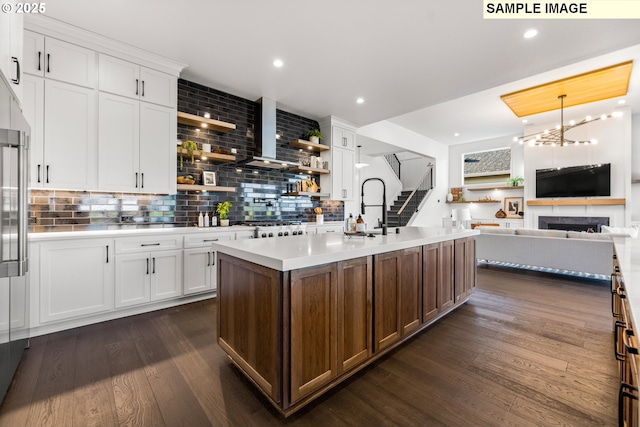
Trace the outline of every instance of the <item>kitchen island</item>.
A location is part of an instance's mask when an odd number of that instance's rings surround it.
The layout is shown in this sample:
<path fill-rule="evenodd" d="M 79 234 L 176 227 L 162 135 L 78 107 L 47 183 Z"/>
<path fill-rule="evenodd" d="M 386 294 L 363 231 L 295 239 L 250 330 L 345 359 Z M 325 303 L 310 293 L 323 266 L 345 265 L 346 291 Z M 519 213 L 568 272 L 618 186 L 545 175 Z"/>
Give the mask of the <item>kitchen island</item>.
<path fill-rule="evenodd" d="M 237 366 L 282 414 L 288 416 L 465 302 L 475 286 L 476 271 L 474 230 L 406 227 L 386 236 L 347 236 L 342 234 L 306 235 L 283 238 L 217 242 L 212 247 L 218 252 L 218 342 Z"/>

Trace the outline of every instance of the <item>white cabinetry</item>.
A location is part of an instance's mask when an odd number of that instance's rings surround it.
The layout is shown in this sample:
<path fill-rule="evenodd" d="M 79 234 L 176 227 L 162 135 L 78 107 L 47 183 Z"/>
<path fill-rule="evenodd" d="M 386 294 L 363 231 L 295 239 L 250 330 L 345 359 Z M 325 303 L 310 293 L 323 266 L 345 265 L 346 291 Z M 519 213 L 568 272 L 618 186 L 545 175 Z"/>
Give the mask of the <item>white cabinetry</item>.
<path fill-rule="evenodd" d="M 164 236 L 156 238 L 126 238 L 118 239 L 116 243 L 115 274 L 115 304 L 117 308 L 129 306 L 165 299 L 179 297 L 182 293 L 181 279 L 182 275 L 182 248 L 180 236 Z"/>
<path fill-rule="evenodd" d="M 235 233 L 220 233 L 216 232 L 195 236 L 190 235 L 185 237 L 184 248 L 184 269 L 183 292 L 185 295 L 212 290 L 216 290 L 216 254 L 211 247 L 212 243 L 222 240 L 234 240 Z"/>
<path fill-rule="evenodd" d="M 313 225 L 307 226 L 307 233 L 310 234 L 334 233 L 343 233 L 343 225 L 337 225 L 325 224 L 323 225 Z"/>
<path fill-rule="evenodd" d="M 177 85 L 176 78 L 168 74 L 145 67 L 107 55 L 99 54 L 99 90 L 131 98 L 175 108 L 177 100 Z"/>
<path fill-rule="evenodd" d="M 92 50 L 33 32 L 24 30 L 24 72 L 33 75 L 44 77 L 91 88 L 96 88 L 96 52 Z"/>
<path fill-rule="evenodd" d="M 31 274 L 31 292 L 39 292 L 39 322 L 43 323 L 57 321 L 113 310 L 114 272 L 113 248 L 114 244 L 112 239 L 87 239 L 49 242 L 45 242 L 32 246 L 32 251 L 40 251 L 34 259 L 39 259 L 39 267 L 36 274 Z"/>
<path fill-rule="evenodd" d="M 9 83 L 11 83 L 11 88 L 19 101 L 22 97 L 22 89 L 21 80 L 24 66 L 23 61 L 22 31 L 23 31 L 23 13 L 16 13 L 16 7 L 17 3 L 15 0 L 3 1 L 3 7 L 11 6 L 11 12 L 5 13 L 0 11 L 0 69 Z"/>
<path fill-rule="evenodd" d="M 330 142 L 331 148 L 329 158 L 329 168 L 332 173 L 321 176 L 321 186 L 323 190 L 330 189 L 330 199 L 347 201 L 355 199 L 355 153 L 354 149 L 355 141 L 355 126 L 342 121 L 333 117 L 330 117 L 320 122 L 321 131 L 325 136 L 330 135 L 331 140 Z"/>
<path fill-rule="evenodd" d="M 104 93 L 100 93 L 99 108 L 99 170 L 98 185 L 101 190 L 112 191 L 140 192 L 174 194 L 176 186 L 175 138 L 176 128 L 175 109 L 147 103 L 121 96 Z"/>

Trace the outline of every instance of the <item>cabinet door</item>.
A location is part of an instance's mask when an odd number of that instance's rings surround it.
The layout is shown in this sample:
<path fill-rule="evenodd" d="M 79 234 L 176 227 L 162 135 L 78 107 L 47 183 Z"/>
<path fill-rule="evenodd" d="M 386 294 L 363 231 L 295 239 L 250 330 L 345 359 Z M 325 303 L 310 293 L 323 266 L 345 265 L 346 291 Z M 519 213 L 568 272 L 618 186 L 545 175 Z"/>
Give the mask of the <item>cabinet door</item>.
<path fill-rule="evenodd" d="M 105 191 L 124 191 L 131 192 L 138 191 L 140 182 L 139 171 L 139 137 L 140 133 L 139 124 L 139 101 L 124 97 L 100 92 L 99 99 L 99 128 L 98 149 L 99 153 L 98 184 L 99 189 Z"/>
<path fill-rule="evenodd" d="M 398 279 L 398 284 L 400 297 L 399 304 L 399 313 L 401 334 L 404 335 L 411 333 L 420 326 L 422 317 L 422 254 L 421 247 L 416 247 L 407 249 L 401 251 L 400 276 Z"/>
<path fill-rule="evenodd" d="M 30 157 L 30 188 L 42 188 L 44 183 L 44 141 L 43 137 L 44 115 L 44 80 L 43 78 L 25 74 L 22 81 L 23 85 L 23 113 L 31 128 L 29 153 Z"/>
<path fill-rule="evenodd" d="M 170 75 L 162 72 L 147 68 L 141 66 L 140 73 L 141 86 L 140 91 L 140 99 L 149 102 L 162 105 L 176 109 L 177 101 L 177 81 L 176 77 Z"/>
<path fill-rule="evenodd" d="M 352 200 L 354 195 L 354 176 L 355 162 L 354 151 L 335 148 L 332 151 L 332 157 L 333 161 L 331 173 L 332 187 L 332 198 L 335 200 Z"/>
<path fill-rule="evenodd" d="M 184 263 L 183 286 L 183 294 L 186 295 L 211 290 L 213 285 L 212 281 L 215 277 L 215 271 L 213 265 L 213 251 L 208 247 L 185 249 L 183 252 Z"/>
<path fill-rule="evenodd" d="M 338 126 L 332 126 L 332 143 L 333 147 L 337 147 L 346 149 L 351 150 L 355 150 L 355 132 L 351 131 Z"/>
<path fill-rule="evenodd" d="M 177 250 L 173 251 L 167 251 L 151 253 L 151 279 L 150 298 L 152 301 L 170 298 L 174 298 L 182 295 L 182 250 Z"/>
<path fill-rule="evenodd" d="M 22 38 L 23 14 L 16 12 L 16 0 L 11 0 L 2 3 L 11 6 L 11 13 L 0 13 L 0 68 L 9 83 L 16 97 L 21 100 L 22 87 L 20 82 L 22 71 L 22 59 L 23 55 L 22 48 Z"/>
<path fill-rule="evenodd" d="M 81 190 L 96 188 L 97 178 L 97 137 L 96 120 L 97 106 L 96 91 L 51 80 L 45 80 L 44 114 L 46 119 L 44 125 L 44 159 L 45 163 L 43 177 L 45 187 Z"/>
<path fill-rule="evenodd" d="M 40 260 L 39 277 L 34 281 L 40 284 L 39 290 L 32 290 L 40 294 L 40 323 L 66 319 L 111 310 L 114 305 L 113 299 L 114 279 L 113 240 L 109 239 L 91 239 L 84 240 L 52 242 L 40 244 Z"/>
<path fill-rule="evenodd" d="M 337 325 L 338 373 L 344 372 L 356 366 L 372 355 L 372 257 L 364 257 L 338 263 L 337 314 L 338 318 Z"/>
<path fill-rule="evenodd" d="M 162 106 L 141 102 L 140 107 L 140 191 L 150 193 L 175 194 L 176 190 L 176 139 L 177 129 L 176 110 Z"/>
<path fill-rule="evenodd" d="M 466 243 L 465 239 L 456 239 L 454 242 L 454 289 L 455 293 L 454 300 L 456 303 L 466 297 L 465 269 L 466 247 Z"/>
<path fill-rule="evenodd" d="M 400 296 L 399 293 L 398 284 L 400 273 L 400 258 L 397 252 L 391 252 L 374 256 L 374 308 L 375 318 L 374 333 L 375 351 L 382 350 L 400 339 L 400 322 L 398 314 L 399 300 Z"/>
<path fill-rule="evenodd" d="M 136 64 L 103 54 L 99 54 L 99 90 L 102 91 L 135 99 L 139 99 L 140 89 L 140 66 Z"/>
<path fill-rule="evenodd" d="M 45 37 L 41 34 L 35 33 L 26 29 L 23 33 L 23 60 L 22 67 L 24 73 L 30 74 L 42 77 L 44 76 L 44 43 Z"/>
<path fill-rule="evenodd" d="M 322 266 L 291 271 L 291 313 L 290 336 L 291 384 L 291 402 L 294 402 L 316 390 L 337 376 L 336 339 L 336 296 L 337 274 L 336 263 Z"/>
<path fill-rule="evenodd" d="M 440 263 L 441 243 L 435 243 L 423 246 L 423 322 L 427 322 L 438 314 L 438 286 L 440 273 Z"/>
<path fill-rule="evenodd" d="M 52 38 L 46 36 L 45 41 L 45 52 L 43 60 L 44 76 L 53 79 L 90 88 L 96 88 L 96 52 L 76 45 Z"/>
<path fill-rule="evenodd" d="M 476 285 L 476 253 L 475 238 L 471 237 L 466 238 L 465 253 L 465 289 L 467 296 L 475 289 Z"/>
<path fill-rule="evenodd" d="M 136 253 L 132 254 L 117 255 L 115 262 L 116 267 L 115 290 L 115 306 L 119 308 L 144 303 L 150 301 L 151 265 L 151 258 L 149 253 Z"/>
<path fill-rule="evenodd" d="M 438 278 L 438 304 L 440 312 L 449 308 L 454 304 L 454 244 L 452 240 L 448 241 L 442 242 L 441 247 L 441 252 L 439 262 L 439 267 L 440 275 Z"/>

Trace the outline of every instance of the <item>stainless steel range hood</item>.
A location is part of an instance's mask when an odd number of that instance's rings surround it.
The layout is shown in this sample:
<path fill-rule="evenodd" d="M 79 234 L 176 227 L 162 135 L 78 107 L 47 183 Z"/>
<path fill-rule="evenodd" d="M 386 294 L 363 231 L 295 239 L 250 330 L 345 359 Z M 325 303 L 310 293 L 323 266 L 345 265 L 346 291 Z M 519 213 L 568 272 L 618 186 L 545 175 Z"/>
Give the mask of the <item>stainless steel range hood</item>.
<path fill-rule="evenodd" d="M 276 169 L 285 169 L 294 166 L 302 166 L 297 162 L 278 160 L 276 157 L 276 147 L 277 143 L 276 136 L 276 104 L 275 100 L 263 97 L 258 100 L 258 110 L 256 120 L 256 142 L 258 155 L 244 161 L 242 163 L 247 166 L 252 166 Z"/>

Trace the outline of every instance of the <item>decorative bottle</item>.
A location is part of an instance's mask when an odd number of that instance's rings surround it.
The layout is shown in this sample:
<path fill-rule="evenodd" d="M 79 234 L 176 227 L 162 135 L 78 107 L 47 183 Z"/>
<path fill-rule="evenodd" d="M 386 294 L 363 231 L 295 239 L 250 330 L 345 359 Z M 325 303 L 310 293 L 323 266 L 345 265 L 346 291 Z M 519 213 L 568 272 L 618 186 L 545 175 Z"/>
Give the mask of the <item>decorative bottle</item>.
<path fill-rule="evenodd" d="M 202 212 L 200 212 L 198 218 L 198 227 L 203 227 L 203 221 L 204 221 L 203 217 Z"/>
<path fill-rule="evenodd" d="M 209 227 L 210 223 L 209 219 L 210 220 L 208 212 L 205 212 L 204 221 L 204 227 Z"/>

